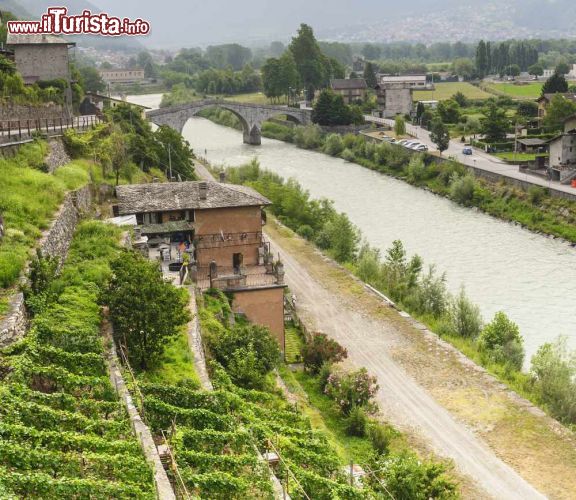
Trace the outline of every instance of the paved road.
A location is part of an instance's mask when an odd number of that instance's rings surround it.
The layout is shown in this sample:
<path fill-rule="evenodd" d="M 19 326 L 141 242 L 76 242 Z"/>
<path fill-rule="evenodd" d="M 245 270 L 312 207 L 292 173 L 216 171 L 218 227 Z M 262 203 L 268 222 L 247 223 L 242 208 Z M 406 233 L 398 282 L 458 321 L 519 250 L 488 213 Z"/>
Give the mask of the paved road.
<path fill-rule="evenodd" d="M 473 155 L 466 155 L 462 154 L 463 146 L 459 140 L 450 140 L 449 148 L 442 155 L 446 157 L 451 156 L 461 163 L 481 169 L 524 181 L 547 188 L 568 193 L 576 196 L 576 189 L 568 185 L 563 185 L 555 181 L 551 181 L 532 175 L 519 172 L 519 166 L 508 164 L 500 159 L 474 148 Z M 415 137 L 422 143 L 427 145 L 431 151 L 436 150 L 436 147 L 430 139 L 428 131 L 420 127 L 409 124 L 406 124 L 407 133 Z M 370 122 L 393 126 L 394 120 L 375 117 L 366 115 L 365 119 Z"/>
<path fill-rule="evenodd" d="M 458 469 L 470 477 L 493 498 L 526 500 L 545 498 L 510 467 L 500 460 L 488 446 L 463 425 L 455 420 L 450 413 L 434 400 L 430 394 L 413 380 L 388 354 L 397 336 L 392 330 L 393 326 L 383 321 L 370 319 L 351 309 L 335 294 L 325 288 L 290 254 L 285 251 L 275 242 L 271 241 L 273 252 L 280 253 L 285 266 L 287 283 L 297 298 L 297 306 L 305 321 L 312 323 L 315 330 L 324 332 L 338 341 L 348 350 L 350 360 L 356 367 L 366 367 L 370 373 L 377 376 L 380 389 L 377 395 L 377 401 L 398 427 L 414 429 L 430 443 L 438 454 L 453 459 Z"/>

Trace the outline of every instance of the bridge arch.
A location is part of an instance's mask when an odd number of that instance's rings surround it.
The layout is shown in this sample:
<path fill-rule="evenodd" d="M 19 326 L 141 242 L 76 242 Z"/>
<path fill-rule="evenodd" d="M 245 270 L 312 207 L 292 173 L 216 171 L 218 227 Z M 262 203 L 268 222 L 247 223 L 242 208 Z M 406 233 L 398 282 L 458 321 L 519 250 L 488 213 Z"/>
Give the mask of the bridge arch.
<path fill-rule="evenodd" d="M 310 123 L 310 111 L 280 106 L 250 104 L 216 99 L 197 101 L 184 105 L 162 108 L 148 112 L 147 117 L 154 123 L 158 125 L 167 125 L 181 132 L 188 119 L 196 115 L 204 109 L 216 107 L 228 110 L 238 117 L 243 127 L 243 139 L 246 144 L 261 145 L 261 131 L 262 123 L 275 115 L 284 114 L 290 120 L 303 125 Z"/>

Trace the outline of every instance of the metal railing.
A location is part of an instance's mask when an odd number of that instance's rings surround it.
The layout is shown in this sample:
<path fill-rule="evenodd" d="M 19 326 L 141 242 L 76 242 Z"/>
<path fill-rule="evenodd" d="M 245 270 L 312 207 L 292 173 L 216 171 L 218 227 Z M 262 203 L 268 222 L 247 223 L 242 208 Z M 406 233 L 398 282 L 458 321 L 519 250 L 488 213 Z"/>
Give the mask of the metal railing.
<path fill-rule="evenodd" d="M 220 233 L 195 236 L 194 244 L 196 249 L 201 249 L 220 248 L 230 246 L 255 245 L 260 245 L 263 241 L 262 232 L 244 232 L 240 233 Z"/>
<path fill-rule="evenodd" d="M 77 130 L 82 130 L 94 126 L 102 121 L 97 115 L 90 115 L 86 116 L 79 116 L 71 118 L 62 117 L 54 118 L 31 119 L 17 120 L 0 120 L 0 139 L 21 140 L 24 138 L 31 138 L 33 134 L 39 134 L 54 135 L 61 134 L 67 129 L 71 128 Z"/>

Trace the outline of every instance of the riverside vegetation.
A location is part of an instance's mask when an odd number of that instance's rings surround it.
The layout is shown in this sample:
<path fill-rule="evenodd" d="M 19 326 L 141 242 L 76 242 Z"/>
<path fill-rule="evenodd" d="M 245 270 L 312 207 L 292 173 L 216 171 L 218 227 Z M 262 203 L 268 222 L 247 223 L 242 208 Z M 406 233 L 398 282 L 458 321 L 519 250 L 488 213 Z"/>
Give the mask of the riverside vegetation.
<path fill-rule="evenodd" d="M 308 193 L 293 179 L 286 181 L 276 174 L 260 169 L 257 160 L 246 165 L 227 169 L 227 177 L 231 182 L 247 184 L 260 192 L 274 203 L 269 209 L 283 223 L 305 238 L 311 241 L 363 280 L 389 296 L 402 307 L 518 392 L 546 410 L 553 416 L 568 425 L 576 424 L 576 382 L 576 357 L 568 351 L 562 337 L 553 343 L 543 344 L 532 358 L 529 371 L 522 371 L 524 356 L 523 341 L 517 326 L 501 312 L 496 314 L 492 321 L 485 324 L 476 306 L 470 302 L 463 289 L 454 297 L 447 291 L 444 274 L 439 273 L 434 266 L 425 267 L 419 255 L 408 257 L 401 242 L 397 241 L 383 255 L 362 240 L 359 230 L 351 223 L 346 215 L 337 212 L 328 200 L 311 200 Z M 467 194 L 471 182 L 475 190 L 477 181 L 464 175 L 452 181 L 455 196 L 462 196 L 461 191 Z M 416 157 L 410 161 L 407 170 L 412 171 L 426 170 L 422 158 Z M 390 150 L 400 166 L 405 159 L 403 152 L 398 148 Z"/>

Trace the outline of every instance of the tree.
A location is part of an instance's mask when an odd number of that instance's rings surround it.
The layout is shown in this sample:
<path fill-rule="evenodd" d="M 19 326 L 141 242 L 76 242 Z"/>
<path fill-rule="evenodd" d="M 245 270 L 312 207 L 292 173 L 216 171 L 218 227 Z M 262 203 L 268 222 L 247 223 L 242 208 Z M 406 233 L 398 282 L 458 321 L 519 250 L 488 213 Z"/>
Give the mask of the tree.
<path fill-rule="evenodd" d="M 478 45 L 476 53 L 476 69 L 480 77 L 482 78 L 491 70 L 488 66 L 488 60 L 486 43 L 482 39 Z"/>
<path fill-rule="evenodd" d="M 396 115 L 395 119 L 394 130 L 396 136 L 399 137 L 404 136 L 406 133 L 406 124 L 403 116 L 401 115 Z"/>
<path fill-rule="evenodd" d="M 477 338 L 482 328 L 482 322 L 480 312 L 477 306 L 468 299 L 462 287 L 459 293 L 454 300 L 452 304 L 450 313 L 452 330 L 454 334 L 467 338 L 473 339 Z"/>
<path fill-rule="evenodd" d="M 210 332 L 207 336 L 207 341 L 211 353 L 218 362 L 226 368 L 234 383 L 247 388 L 261 388 L 265 382 L 265 377 L 272 369 L 278 365 L 280 358 L 280 353 L 277 342 L 272 336 L 267 328 L 256 325 L 237 325 L 231 328 L 224 328 L 216 333 Z"/>
<path fill-rule="evenodd" d="M 311 340 L 304 345 L 302 352 L 304 367 L 313 374 L 319 373 L 321 367 L 325 364 L 331 364 L 339 362 L 348 357 L 347 350 L 336 341 L 330 338 L 325 333 L 314 333 Z"/>
<path fill-rule="evenodd" d="M 379 46 L 372 44 L 365 44 L 362 48 L 361 52 L 364 57 L 368 60 L 376 60 L 380 58 L 381 53 L 381 49 Z"/>
<path fill-rule="evenodd" d="M 515 77 L 519 76 L 521 72 L 521 67 L 517 64 L 512 64 L 506 67 L 506 75 L 513 77 Z"/>
<path fill-rule="evenodd" d="M 553 343 L 546 343 L 541 346 L 531 360 L 531 373 L 542 401 L 549 407 L 552 414 L 561 421 L 573 424 L 576 423 L 576 356 L 567 349 L 566 338 L 560 337 Z"/>
<path fill-rule="evenodd" d="M 543 75 L 544 73 L 544 69 L 541 64 L 537 63 L 535 63 L 528 68 L 528 73 L 531 75 L 536 76 L 538 77 Z"/>
<path fill-rule="evenodd" d="M 303 88 L 307 90 L 309 99 L 315 90 L 328 84 L 329 75 L 327 58 L 323 55 L 319 45 L 315 38 L 311 27 L 304 23 L 300 25 L 297 36 L 293 37 L 289 47 L 294 59 Z"/>
<path fill-rule="evenodd" d="M 558 94 L 553 96 L 547 109 L 546 114 L 541 124 L 549 131 L 559 131 L 563 129 L 565 120 L 576 113 L 576 103 L 564 97 L 563 95 Z"/>
<path fill-rule="evenodd" d="M 193 161 L 194 155 L 189 143 L 178 131 L 166 125 L 161 125 L 153 133 L 156 148 L 156 154 L 161 166 L 165 169 L 171 168 L 173 176 L 180 175 L 183 180 L 192 180 L 196 178 L 195 174 Z"/>
<path fill-rule="evenodd" d="M 275 58 L 268 58 L 261 68 L 263 88 L 264 93 L 269 99 L 276 100 L 283 94 L 282 81 L 282 68 L 279 59 Z"/>
<path fill-rule="evenodd" d="M 364 78 L 366 81 L 367 86 L 372 89 L 376 87 L 377 83 L 376 70 L 375 72 L 374 66 L 371 62 L 367 62 L 365 65 L 363 74 Z"/>
<path fill-rule="evenodd" d="M 508 318 L 504 312 L 501 311 L 496 313 L 492 321 L 485 326 L 482 331 L 479 338 L 479 344 L 480 350 L 484 351 L 495 361 L 499 363 L 507 364 L 516 370 L 521 370 L 524 358 L 523 340 L 517 325 Z"/>
<path fill-rule="evenodd" d="M 440 117 L 436 117 L 432 122 L 430 129 L 430 137 L 431 141 L 435 144 L 440 154 L 447 149 L 448 149 L 449 145 L 450 138 L 448 129 Z"/>
<path fill-rule="evenodd" d="M 330 89 L 324 89 L 320 94 L 317 100 L 314 104 L 312 114 L 312 121 L 317 124 L 327 126 L 348 125 L 352 123 L 354 118 L 350 106 L 345 104 L 342 96 L 336 94 Z"/>
<path fill-rule="evenodd" d="M 493 142 L 505 139 L 507 133 L 510 126 L 510 122 L 506 115 L 505 110 L 499 108 L 495 102 L 490 102 L 484 113 L 485 117 L 481 119 L 481 132 L 487 141 Z"/>
<path fill-rule="evenodd" d="M 164 282 L 158 265 L 147 260 L 139 254 L 130 251 L 124 253 L 111 264 L 112 276 L 104 298 L 110 310 L 110 315 L 114 328 L 114 337 L 117 344 L 126 346 L 130 363 L 138 369 L 147 369 L 163 351 L 166 341 L 178 333 L 178 328 L 189 320 L 187 309 L 188 296 L 185 291 Z"/>
<path fill-rule="evenodd" d="M 517 106 L 517 114 L 522 117 L 526 118 L 530 118 L 538 116 L 538 103 L 531 101 L 520 101 Z"/>
<path fill-rule="evenodd" d="M 561 62 L 559 63 L 558 63 L 555 69 L 555 73 L 562 76 L 568 74 L 570 71 L 570 66 L 565 62 Z"/>
<path fill-rule="evenodd" d="M 96 68 L 89 66 L 81 66 L 79 70 L 81 77 L 81 84 L 85 91 L 97 92 L 101 92 L 106 89 L 106 85 L 101 76 L 99 72 Z"/>
<path fill-rule="evenodd" d="M 452 68 L 453 73 L 465 79 L 470 79 L 474 74 L 476 69 L 473 62 L 467 58 L 459 58 L 453 61 Z"/>
<path fill-rule="evenodd" d="M 566 93 L 568 90 L 568 84 L 564 76 L 555 72 L 554 74 L 547 79 L 542 88 L 542 95 L 546 94 L 559 93 Z"/>
<path fill-rule="evenodd" d="M 449 99 L 447 100 L 443 100 L 438 103 L 437 109 L 437 113 L 444 123 L 458 123 L 460 116 L 460 107 L 458 103 L 453 99 Z"/>
<path fill-rule="evenodd" d="M 469 104 L 469 100 L 460 90 L 453 95 L 451 99 L 457 103 L 460 107 L 467 107 Z"/>

